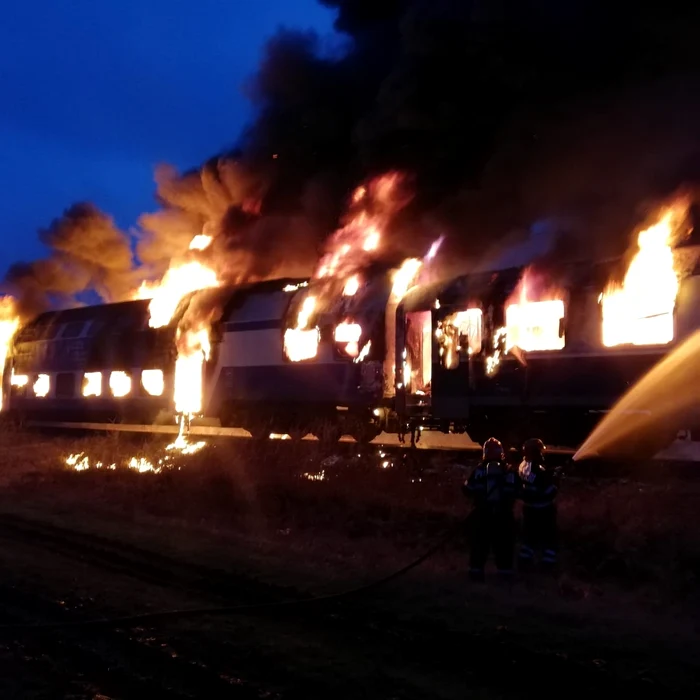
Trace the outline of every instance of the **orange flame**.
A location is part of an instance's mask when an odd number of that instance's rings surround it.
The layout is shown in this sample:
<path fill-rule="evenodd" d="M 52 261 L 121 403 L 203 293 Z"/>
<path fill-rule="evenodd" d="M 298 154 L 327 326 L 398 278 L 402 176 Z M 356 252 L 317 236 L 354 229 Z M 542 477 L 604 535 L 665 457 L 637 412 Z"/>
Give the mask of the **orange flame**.
<path fill-rule="evenodd" d="M 335 329 L 334 336 L 335 342 L 345 344 L 345 352 L 349 357 L 357 358 L 360 353 L 359 343 L 362 333 L 362 328 L 359 324 L 350 322 L 344 322 L 337 325 Z"/>
<path fill-rule="evenodd" d="M 100 396 L 102 392 L 102 372 L 89 372 L 84 374 L 83 388 L 82 393 L 84 397 L 96 396 Z"/>
<path fill-rule="evenodd" d="M 296 327 L 286 329 L 284 337 L 284 350 L 287 357 L 294 362 L 312 359 L 317 355 L 320 338 L 319 328 L 308 328 L 313 314 L 316 308 L 316 296 L 308 296 L 304 300 L 298 313 Z"/>
<path fill-rule="evenodd" d="M 192 256 L 209 248 L 214 238 L 210 235 L 201 233 L 194 236 L 189 246 L 190 253 L 184 261 L 173 263 L 159 283 L 143 283 L 137 294 L 138 298 L 150 298 L 149 311 L 150 315 L 149 324 L 152 328 L 164 327 L 170 323 L 183 298 L 196 291 L 218 287 L 221 283 L 215 270 Z M 203 399 L 203 367 L 210 354 L 209 328 L 200 327 L 186 330 L 178 329 L 176 339 L 178 354 L 175 366 L 174 393 L 175 411 L 190 416 L 201 412 Z M 146 370 L 142 375 L 143 386 L 150 395 L 162 395 L 164 389 L 163 374 L 155 375 L 160 370 Z"/>
<path fill-rule="evenodd" d="M 389 173 L 357 188 L 351 199 L 351 214 L 348 222 L 331 236 L 326 246 L 326 251 L 319 262 L 314 275 L 315 279 L 333 279 L 346 280 L 344 295 L 353 296 L 359 288 L 359 278 L 352 279 L 375 255 L 382 245 L 382 233 L 386 226 L 392 209 L 391 199 L 400 180 L 399 173 Z"/>
<path fill-rule="evenodd" d="M 411 258 L 404 261 L 402 265 L 394 274 L 392 280 L 392 296 L 394 300 L 399 301 L 403 298 L 412 286 L 416 283 L 419 272 L 423 265 L 422 261 L 416 258 Z"/>
<path fill-rule="evenodd" d="M 600 298 L 603 318 L 602 341 L 607 348 L 623 344 L 642 345 L 658 345 L 670 343 L 674 338 L 674 313 L 676 298 L 679 288 L 679 276 L 674 264 L 672 245 L 674 235 L 687 213 L 687 201 L 680 201 L 666 209 L 656 223 L 638 234 L 637 241 L 638 250 L 631 262 L 621 285 L 609 285 Z"/>
<path fill-rule="evenodd" d="M 113 396 L 119 398 L 127 396 L 131 390 L 131 378 L 125 371 L 113 371 L 110 375 L 109 385 Z"/>
<path fill-rule="evenodd" d="M 15 300 L 10 296 L 0 297 L 0 358 L 3 369 L 5 364 L 12 340 L 19 326 L 19 316 L 17 312 Z M 2 410 L 3 404 L 2 386 L 0 382 L 0 410 Z"/>
<path fill-rule="evenodd" d="M 162 396 L 164 389 L 164 380 L 163 371 L 159 369 L 150 369 L 142 371 L 142 385 L 147 393 L 152 396 Z"/>
<path fill-rule="evenodd" d="M 208 330 L 203 328 L 197 331 L 189 331 L 182 335 L 184 342 L 178 342 L 178 356 L 175 367 L 174 394 L 175 408 L 178 413 L 189 415 L 197 414 L 202 411 L 203 391 L 203 372 L 204 362 L 209 359 L 211 349 Z"/>
<path fill-rule="evenodd" d="M 337 325 L 334 334 L 335 341 L 339 343 L 355 343 L 359 342 L 362 332 L 362 328 L 359 324 L 350 322 L 344 322 Z"/>
<path fill-rule="evenodd" d="M 511 352 L 522 360 L 521 352 L 560 350 L 565 347 L 565 338 L 563 330 L 563 321 L 565 317 L 564 291 L 547 283 L 530 268 L 526 268 L 515 291 L 506 302 L 505 317 L 505 326 L 495 330 L 493 337 L 493 352 L 486 360 L 486 370 L 488 375 L 493 375 L 498 367 L 504 354 Z"/>
<path fill-rule="evenodd" d="M 169 269 L 160 283 L 144 283 L 139 291 L 139 298 L 151 298 L 151 303 L 149 307 L 150 316 L 149 325 L 153 328 L 159 328 L 167 325 L 171 320 L 181 301 L 186 295 L 199 290 L 213 288 L 220 285 L 216 272 L 210 268 L 197 261 L 192 261 Z"/>
<path fill-rule="evenodd" d="M 358 275 L 352 275 L 346 282 L 343 291 L 343 296 L 350 297 L 355 295 L 359 289 L 360 285 L 360 280 Z"/>
<path fill-rule="evenodd" d="M 33 390 L 36 396 L 42 398 L 47 396 L 50 390 L 50 379 L 49 375 L 45 374 L 39 374 L 33 386 Z"/>
<path fill-rule="evenodd" d="M 517 289 L 506 304 L 505 316 L 506 352 L 515 347 L 527 352 L 564 349 L 565 341 L 561 325 L 565 315 L 564 292 L 543 281 L 542 277 L 535 274 L 532 269 L 527 268 L 524 272 Z"/>
<path fill-rule="evenodd" d="M 13 368 L 10 381 L 11 386 L 22 387 L 26 386 L 29 381 L 28 375 L 20 374 L 15 374 L 14 370 Z"/>
<path fill-rule="evenodd" d="M 190 243 L 189 248 L 191 250 L 197 250 L 202 251 L 209 247 L 213 240 L 213 236 L 202 233 L 195 236 Z"/>

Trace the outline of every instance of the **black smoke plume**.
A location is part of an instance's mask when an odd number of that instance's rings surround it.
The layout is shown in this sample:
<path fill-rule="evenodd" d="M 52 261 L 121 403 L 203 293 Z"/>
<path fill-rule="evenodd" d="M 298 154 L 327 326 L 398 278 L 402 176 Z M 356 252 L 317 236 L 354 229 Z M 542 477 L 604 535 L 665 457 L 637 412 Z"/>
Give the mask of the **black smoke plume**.
<path fill-rule="evenodd" d="M 281 31 L 270 41 L 260 67 L 247 89 L 258 116 L 241 136 L 238 151 L 217 161 L 243 172 L 248 195 L 260 203 L 254 216 L 243 222 L 236 212 L 247 209 L 232 197 L 227 215 L 232 249 L 263 250 L 272 259 L 261 267 L 277 271 L 276 250 L 309 272 L 314 266 L 307 251 L 322 249 L 324 239 L 339 225 L 354 187 L 384 172 L 399 170 L 411 178 L 415 196 L 390 222 L 386 248 L 419 255 L 438 234 L 448 236 L 441 255 L 462 267 L 527 230 L 532 222 L 544 218 L 569 222 L 560 233 L 570 239 L 563 247 L 574 253 L 599 256 L 619 253 L 627 246 L 633 227 L 646 217 L 650 208 L 684 184 L 700 179 L 700 135 L 696 128 L 700 115 L 700 53 L 693 46 L 700 23 L 700 11 L 674 1 L 649 9 L 630 2 L 533 0 L 507 1 L 441 0 L 321 0 L 337 12 L 336 27 L 347 43 L 332 53 L 312 33 Z M 304 255 L 288 257 L 289 240 L 298 240 Z M 280 222 L 280 236 L 261 225 L 261 221 Z M 202 185 L 188 174 L 181 179 L 199 191 Z"/>
<path fill-rule="evenodd" d="M 385 249 L 421 255 L 438 235 L 447 236 L 439 256 L 457 271 L 524 237 L 534 221 L 567 222 L 557 234 L 568 239 L 555 249 L 595 257 L 621 253 L 631 240 L 631 233 L 655 205 L 681 186 L 700 181 L 700 52 L 696 47 L 700 26 L 700 7 L 676 0 L 651 5 L 623 0 L 358 0 L 320 0 L 338 14 L 335 25 L 341 38 L 331 45 L 310 32 L 282 30 L 270 40 L 257 72 L 246 87 L 257 117 L 239 137 L 235 152 L 219 154 L 200 167 L 182 175 L 163 169 L 157 175 L 159 211 L 142 217 L 137 253 L 146 274 L 158 278 L 172 258 L 185 254 L 191 238 L 205 229 L 216 237 L 210 253 L 224 267 L 226 281 L 311 273 L 329 235 L 340 226 L 354 187 L 388 171 L 402 171 L 411 182 L 414 197 L 389 221 Z M 52 280 L 53 262 L 47 271 L 30 275 L 39 287 Z"/>
<path fill-rule="evenodd" d="M 40 240 L 49 250 L 49 256 L 31 263 L 19 263 L 12 265 L 7 273 L 4 285 L 17 300 L 21 317 L 28 318 L 54 305 L 74 305 L 78 303 L 77 296 L 87 291 L 95 292 L 106 302 L 123 300 L 137 286 L 138 274 L 134 269 L 129 237 L 117 228 L 111 218 L 89 203 L 79 203 L 72 206 L 39 233 Z"/>

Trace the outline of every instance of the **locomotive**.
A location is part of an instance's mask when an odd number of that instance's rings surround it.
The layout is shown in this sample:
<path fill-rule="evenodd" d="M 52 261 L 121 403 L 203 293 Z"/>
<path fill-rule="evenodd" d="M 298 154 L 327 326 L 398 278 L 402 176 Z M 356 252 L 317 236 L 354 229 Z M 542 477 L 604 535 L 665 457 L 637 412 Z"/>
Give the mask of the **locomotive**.
<path fill-rule="evenodd" d="M 700 286 L 699 247 L 676 250 L 684 271 L 672 308 L 628 319 L 624 324 L 606 324 L 601 296 L 621 261 L 561 265 L 555 276 L 525 267 L 471 273 L 448 280 L 415 287 L 400 300 L 392 300 L 390 275 L 384 270 L 368 276 L 358 291 L 323 309 L 313 327 L 314 352 L 295 359 L 286 346 L 286 335 L 307 292 L 308 279 L 278 279 L 219 291 L 221 316 L 210 328 L 211 354 L 204 366 L 202 416 L 245 429 L 259 440 L 280 432 L 298 440 L 309 432 L 332 443 L 345 434 L 366 443 L 384 431 L 417 438 L 423 430 L 464 433 L 480 443 L 493 433 L 513 445 L 534 434 L 557 446 L 577 447 L 622 394 L 667 353 L 700 326 Z M 164 328 L 150 328 L 147 300 L 46 312 L 18 330 L 8 354 L 3 379 L 4 409 L 21 420 L 153 423 L 172 420 L 177 328 L 182 310 Z M 658 450 L 673 439 L 680 426 L 659 424 L 657 432 L 645 437 L 648 450 Z M 533 282 L 545 277 L 552 282 L 544 292 Z M 522 292 L 525 280 L 533 284 L 527 295 Z"/>

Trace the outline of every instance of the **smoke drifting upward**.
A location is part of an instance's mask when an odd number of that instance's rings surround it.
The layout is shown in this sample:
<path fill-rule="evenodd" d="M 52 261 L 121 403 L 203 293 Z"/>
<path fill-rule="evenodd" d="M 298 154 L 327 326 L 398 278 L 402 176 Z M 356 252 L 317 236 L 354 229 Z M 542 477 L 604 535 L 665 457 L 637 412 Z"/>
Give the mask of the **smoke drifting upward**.
<path fill-rule="evenodd" d="M 157 198 L 162 208 L 155 213 L 143 215 L 139 222 L 143 234 L 137 246 L 137 255 L 148 277 L 159 279 L 174 261 L 194 256 L 190 249 L 193 237 L 201 233 L 212 237 L 213 243 L 195 254 L 197 259 L 215 269 L 221 282 L 227 284 L 263 279 L 278 274 L 307 274 L 312 268 L 316 253 L 315 246 L 319 233 L 314 231 L 302 211 L 286 215 L 280 212 L 260 212 L 267 187 L 264 177 L 229 156 L 210 160 L 199 170 L 179 175 L 171 168 L 163 167 L 156 172 Z"/>
<path fill-rule="evenodd" d="M 323 55 L 312 36 L 282 32 L 271 43 L 252 88 L 259 116 L 241 140 L 242 157 L 269 179 L 263 210 L 298 210 L 306 188 L 312 183 L 327 193 L 327 212 L 340 213 L 354 186 L 386 171 L 398 170 L 412 175 L 416 197 L 391 220 L 386 241 L 422 251 L 437 234 L 448 235 L 441 257 L 463 262 L 481 256 L 485 249 L 542 218 L 565 221 L 575 240 L 567 248 L 623 250 L 636 223 L 646 215 L 645 202 L 663 197 L 697 174 L 687 168 L 698 152 L 698 53 L 692 48 L 700 11 L 672 1 L 651 11 L 629 2 L 611 4 L 597 0 L 526 0 L 516 3 L 476 0 L 323 0 L 323 4 L 338 10 L 337 29 L 350 38 L 350 49 L 339 59 Z"/>
<path fill-rule="evenodd" d="M 319 0 L 337 12 L 336 28 L 342 39 L 331 48 L 312 33 L 282 30 L 270 40 L 258 70 L 246 88 L 257 116 L 239 138 L 236 152 L 220 154 L 184 175 L 163 167 L 156 175 L 159 210 L 141 217 L 137 255 L 143 276 L 159 280 L 174 260 L 194 258 L 213 267 L 221 284 L 312 273 L 329 247 L 328 234 L 345 229 L 354 190 L 388 172 L 402 172 L 413 198 L 383 212 L 382 243 L 374 258 L 421 255 L 438 236 L 446 235 L 439 257 L 458 271 L 525 237 L 534 221 L 567 222 L 558 231 L 554 226 L 555 249 L 571 256 L 599 256 L 622 252 L 651 206 L 681 186 L 700 182 L 700 54 L 694 46 L 700 23 L 700 8 L 673 0 L 648 8 L 630 0 L 614 3 L 590 0 Z M 105 299 L 121 299 L 131 273 L 128 241 L 103 214 L 88 205 L 77 205 L 42 235 L 54 252 L 48 260 L 12 268 L 8 280 L 21 290 L 23 305 L 35 307 L 54 296 L 69 297 L 93 285 Z M 189 250 L 192 238 L 203 231 L 214 240 L 205 250 Z M 97 254 L 92 235 L 114 248 L 114 255 Z"/>
<path fill-rule="evenodd" d="M 6 277 L 5 284 L 18 301 L 18 310 L 22 318 L 26 318 L 46 309 L 54 302 L 65 304 L 76 304 L 76 295 L 93 290 L 106 302 L 128 299 L 137 283 L 138 276 L 135 271 L 128 236 L 118 229 L 111 218 L 89 203 L 80 203 L 72 206 L 59 218 L 53 221 L 49 227 L 39 232 L 40 241 L 51 251 L 49 257 L 30 263 L 18 263 L 10 267 Z"/>

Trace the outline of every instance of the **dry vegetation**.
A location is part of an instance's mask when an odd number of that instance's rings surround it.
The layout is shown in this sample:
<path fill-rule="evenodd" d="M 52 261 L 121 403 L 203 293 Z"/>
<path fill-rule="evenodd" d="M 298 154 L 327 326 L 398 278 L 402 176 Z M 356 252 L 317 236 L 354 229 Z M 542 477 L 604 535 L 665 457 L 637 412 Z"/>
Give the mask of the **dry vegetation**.
<path fill-rule="evenodd" d="M 44 436 L 4 430 L 0 455 L 0 479 L 10 504 L 50 512 L 81 513 L 82 521 L 139 520 L 230 535 L 254 548 L 280 545 L 299 552 L 333 578 L 345 576 L 349 564 L 354 570 L 374 571 L 405 560 L 425 549 L 469 512 L 458 486 L 465 475 L 454 454 L 409 456 L 382 470 L 376 450 L 360 457 L 348 445 L 329 457 L 314 444 L 273 443 L 262 449 L 247 441 L 213 443 L 197 455 L 176 457 L 175 465 L 158 473 L 139 473 L 122 466 L 134 455 L 147 457 L 154 463 L 165 454 L 163 439 L 121 436 L 76 438 Z M 559 506 L 563 556 L 559 582 L 569 595 L 585 597 L 607 590 L 633 591 L 649 601 L 694 604 L 700 567 L 700 527 L 696 515 L 700 501 L 700 480 L 671 480 L 597 479 L 590 477 L 565 479 Z M 118 464 L 116 470 L 96 469 L 78 472 L 65 466 L 66 455 L 83 451 L 91 460 Z M 464 537 L 459 537 L 447 546 L 447 555 L 427 564 L 435 570 L 463 565 Z"/>
<path fill-rule="evenodd" d="M 212 442 L 199 454 L 178 457 L 170 470 L 142 473 L 120 466 L 137 455 L 155 462 L 164 455 L 165 440 L 119 435 L 80 438 L 23 433 L 7 427 L 0 434 L 0 520 L 17 515 L 116 541 L 136 552 L 154 553 L 266 586 L 271 583 L 280 598 L 342 591 L 380 578 L 425 552 L 448 530 L 466 518 L 469 509 L 458 488 L 469 466 L 458 453 L 410 454 L 383 469 L 376 448 L 360 456 L 349 444 L 324 453 L 318 444 L 271 443 L 261 447 L 248 440 Z M 542 665 L 561 664 L 560 674 L 588 667 L 604 688 L 612 678 L 655 683 L 660 688 L 694 688 L 697 664 L 692 652 L 696 644 L 697 580 L 700 558 L 700 530 L 695 515 L 700 499 L 700 480 L 665 480 L 659 472 L 656 479 L 568 477 L 560 501 L 563 558 L 559 575 L 546 577 L 535 573 L 522 578 L 513 589 L 466 586 L 466 541 L 461 535 L 408 576 L 361 598 L 357 609 L 374 626 L 391 631 L 398 623 L 416 635 L 427 629 L 438 638 L 469 639 L 476 649 L 498 649 L 512 659 L 539 658 Z M 104 609 L 137 612 L 168 607 L 167 599 L 126 577 L 120 585 L 107 569 L 83 569 L 75 575 L 73 560 L 43 562 L 31 548 L 25 552 L 21 540 L 13 541 L 10 525 L 3 564 L 23 586 L 47 588 L 56 595 L 87 601 L 91 616 L 106 614 Z M 299 669 L 299 644 L 319 644 L 302 613 L 299 627 L 291 637 L 281 637 L 276 623 L 269 635 L 276 653 L 294 639 L 287 663 Z M 80 452 L 115 468 L 76 471 L 65 466 L 65 456 Z M 224 640 L 241 637 L 228 629 L 253 624 L 233 619 L 221 622 Z M 269 646 L 265 634 L 255 642 L 240 641 L 243 655 Z M 337 653 L 334 647 L 322 663 L 315 653 L 304 657 L 314 674 Z M 383 672 L 381 664 L 367 682 L 372 686 Z M 350 665 L 352 678 L 360 667 Z"/>

